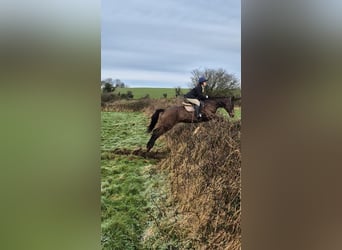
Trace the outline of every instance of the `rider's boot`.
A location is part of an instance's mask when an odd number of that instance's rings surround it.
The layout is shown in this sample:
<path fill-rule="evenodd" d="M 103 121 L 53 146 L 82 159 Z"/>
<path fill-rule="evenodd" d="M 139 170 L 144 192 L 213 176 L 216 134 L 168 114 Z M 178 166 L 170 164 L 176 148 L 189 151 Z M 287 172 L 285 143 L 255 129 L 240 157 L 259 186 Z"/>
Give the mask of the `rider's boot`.
<path fill-rule="evenodd" d="M 202 115 L 200 112 L 200 106 L 195 105 L 194 109 L 195 107 L 195 112 L 197 119 L 199 119 L 203 116 Z"/>

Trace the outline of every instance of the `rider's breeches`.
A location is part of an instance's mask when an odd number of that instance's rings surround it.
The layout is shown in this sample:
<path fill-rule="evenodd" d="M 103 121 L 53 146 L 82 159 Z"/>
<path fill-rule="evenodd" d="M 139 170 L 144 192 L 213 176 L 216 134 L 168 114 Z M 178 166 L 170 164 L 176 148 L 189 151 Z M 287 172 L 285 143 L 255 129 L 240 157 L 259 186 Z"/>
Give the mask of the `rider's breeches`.
<path fill-rule="evenodd" d="M 186 98 L 187 101 L 194 104 L 198 106 L 200 106 L 200 101 L 197 99 L 190 98 Z"/>

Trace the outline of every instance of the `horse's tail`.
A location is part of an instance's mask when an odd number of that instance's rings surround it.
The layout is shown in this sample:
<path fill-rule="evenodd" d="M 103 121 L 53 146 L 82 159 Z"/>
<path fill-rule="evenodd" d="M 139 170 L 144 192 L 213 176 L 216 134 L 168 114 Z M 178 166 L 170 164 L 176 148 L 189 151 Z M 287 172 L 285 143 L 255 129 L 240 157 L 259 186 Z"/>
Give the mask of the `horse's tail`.
<path fill-rule="evenodd" d="M 152 115 L 150 124 L 147 129 L 147 132 L 150 133 L 152 131 L 156 124 L 158 120 L 159 116 L 160 113 L 165 111 L 165 109 L 157 109 L 153 115 Z"/>

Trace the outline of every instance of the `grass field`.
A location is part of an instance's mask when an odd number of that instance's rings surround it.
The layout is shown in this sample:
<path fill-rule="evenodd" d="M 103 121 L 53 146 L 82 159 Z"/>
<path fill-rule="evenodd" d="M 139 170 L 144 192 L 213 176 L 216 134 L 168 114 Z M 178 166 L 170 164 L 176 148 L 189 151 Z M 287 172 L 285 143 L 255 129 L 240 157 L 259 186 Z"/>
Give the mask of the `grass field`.
<path fill-rule="evenodd" d="M 132 91 L 135 100 L 146 96 L 147 95 L 149 95 L 150 98 L 161 98 L 165 97 L 163 96 L 164 92 L 167 96 L 167 98 L 175 97 L 175 88 L 117 88 L 115 91 L 115 93 L 127 93 L 127 91 Z M 188 90 L 189 89 L 181 89 L 182 93 L 185 94 Z"/>
<path fill-rule="evenodd" d="M 223 116 L 228 118 L 231 121 L 236 121 L 241 120 L 241 107 L 236 107 L 235 105 L 234 110 L 234 112 L 235 114 L 233 118 L 230 118 L 228 114 L 223 108 L 219 108 L 217 111 L 217 114 L 223 115 Z"/>
<path fill-rule="evenodd" d="M 166 94 L 167 98 L 171 98 L 175 97 L 175 88 L 117 88 L 114 93 L 119 93 L 124 94 L 128 92 L 126 91 L 131 91 L 133 94 L 133 99 L 137 99 L 148 96 L 149 95 L 150 98 L 156 99 L 160 98 L 164 98 L 164 94 Z M 181 90 L 181 94 L 185 94 L 190 90 L 187 88 L 182 88 Z M 241 95 L 240 91 L 234 91 L 236 92 L 235 94 L 236 96 Z"/>
<path fill-rule="evenodd" d="M 148 122 L 146 117 L 140 113 L 134 112 L 101 112 L 101 123 L 102 121 L 101 128 L 101 146 L 102 152 L 119 148 L 127 148 L 131 149 L 135 147 L 143 146 L 147 141 L 149 136 L 146 132 L 146 127 Z"/>
<path fill-rule="evenodd" d="M 146 131 L 147 118 L 142 113 L 132 112 L 102 112 L 101 115 L 101 232 L 101 241 L 102 249 L 145 249 L 141 240 L 148 221 L 148 213 L 150 206 L 147 196 L 149 187 L 155 185 L 161 179 L 157 176 L 149 174 L 149 168 L 158 162 L 154 159 L 148 159 L 129 153 L 141 147 L 144 147 L 149 137 Z"/>

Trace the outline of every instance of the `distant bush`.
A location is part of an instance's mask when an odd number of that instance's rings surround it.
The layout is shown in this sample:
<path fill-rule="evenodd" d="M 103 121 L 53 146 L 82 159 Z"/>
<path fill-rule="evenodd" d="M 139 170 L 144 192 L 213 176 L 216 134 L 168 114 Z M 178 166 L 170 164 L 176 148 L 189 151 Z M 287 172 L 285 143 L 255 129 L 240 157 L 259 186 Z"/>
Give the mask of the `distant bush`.
<path fill-rule="evenodd" d="M 175 96 L 177 97 L 183 95 L 182 91 L 180 86 L 179 86 L 175 88 Z"/>
<path fill-rule="evenodd" d="M 134 95 L 133 95 L 132 91 L 128 90 L 125 94 L 120 94 L 121 99 L 133 99 Z"/>
<path fill-rule="evenodd" d="M 105 82 L 103 86 L 103 93 L 108 93 L 113 92 L 115 91 L 115 87 L 109 82 Z"/>
<path fill-rule="evenodd" d="M 101 102 L 109 102 L 113 101 L 121 99 L 120 98 L 120 96 L 112 92 L 107 93 L 107 92 L 103 93 L 101 95 Z"/>
<path fill-rule="evenodd" d="M 109 103 L 123 99 L 130 100 L 128 99 L 133 99 L 134 96 L 133 95 L 132 91 L 127 91 L 126 93 L 122 94 L 120 92 L 116 93 L 112 92 L 108 92 L 104 91 L 105 92 L 101 93 L 101 106 L 103 107 L 107 105 Z M 148 98 L 148 94 L 145 98 L 145 99 Z"/>
<path fill-rule="evenodd" d="M 151 103 L 151 99 L 145 98 L 146 99 L 133 100 L 129 100 L 125 99 L 116 101 L 115 102 L 107 103 L 106 104 L 102 106 L 102 110 L 105 111 L 109 111 L 124 112 L 122 111 L 135 112 L 142 111 L 147 108 L 150 104 Z"/>

